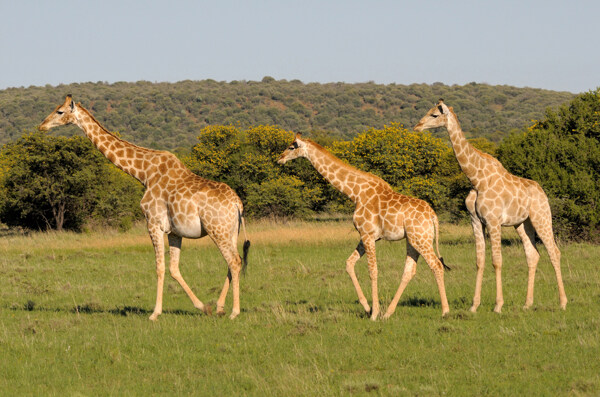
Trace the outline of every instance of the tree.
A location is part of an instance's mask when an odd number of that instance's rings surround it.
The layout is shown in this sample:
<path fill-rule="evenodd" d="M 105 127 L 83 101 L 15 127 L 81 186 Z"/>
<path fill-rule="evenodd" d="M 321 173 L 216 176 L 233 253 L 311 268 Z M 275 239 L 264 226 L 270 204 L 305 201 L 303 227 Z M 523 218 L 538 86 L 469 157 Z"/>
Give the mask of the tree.
<path fill-rule="evenodd" d="M 547 110 L 545 119 L 536 123 L 523 132 L 511 135 L 503 141 L 499 148 L 499 158 L 506 168 L 516 175 L 535 180 L 543 187 L 549 198 L 553 214 L 555 228 L 558 234 L 568 238 L 592 240 L 600 240 L 600 174 L 600 88 L 580 95 L 568 104 L 562 106 L 558 112 Z"/>
<path fill-rule="evenodd" d="M 123 188 L 124 183 L 120 176 L 109 177 L 115 171 L 108 169 L 108 162 L 92 144 L 88 139 L 77 136 L 69 138 L 61 137 L 54 137 L 43 132 L 34 132 L 26 134 L 16 141 L 5 145 L 0 152 L 0 164 L 4 165 L 2 184 L 3 197 L 0 206 L 0 219 L 8 225 L 39 229 L 80 229 L 95 211 L 97 215 L 102 214 L 98 203 L 104 203 L 108 196 L 118 197 L 119 203 L 141 198 L 141 188 Z M 119 222 L 128 216 L 135 218 L 135 213 L 113 209 L 111 213 Z M 117 182 L 114 186 L 108 185 L 108 181 Z"/>

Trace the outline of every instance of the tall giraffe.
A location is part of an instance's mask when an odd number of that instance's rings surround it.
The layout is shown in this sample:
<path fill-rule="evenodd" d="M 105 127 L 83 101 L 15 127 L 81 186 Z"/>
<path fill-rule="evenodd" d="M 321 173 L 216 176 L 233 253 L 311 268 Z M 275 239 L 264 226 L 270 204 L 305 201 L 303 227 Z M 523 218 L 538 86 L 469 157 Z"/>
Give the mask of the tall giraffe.
<path fill-rule="evenodd" d="M 485 249 L 484 226 L 489 231 L 492 250 L 492 263 L 495 270 L 497 291 L 494 311 L 500 313 L 504 302 L 501 279 L 502 258 L 501 253 L 501 226 L 514 226 L 523 242 L 528 266 L 528 282 L 526 302 L 524 308 L 529 308 L 533 303 L 533 296 L 535 273 L 540 256 L 535 245 L 536 231 L 546 248 L 555 271 L 558 287 L 560 307 L 565 310 L 567 302 L 560 269 L 560 252 L 554 239 L 550 206 L 546 194 L 537 182 L 510 174 L 497 159 L 472 147 L 466 139 L 454 111 L 440 99 L 436 106 L 430 109 L 414 128 L 418 131 L 444 126 L 447 130 L 457 159 L 461 168 L 473 186 L 466 199 L 466 207 L 470 213 L 476 245 L 476 257 L 477 271 L 475 292 L 471 311 L 475 313 L 480 304 L 481 290 L 485 260 Z"/>
<path fill-rule="evenodd" d="M 38 128 L 43 131 L 62 125 L 74 124 L 81 128 L 94 145 L 115 165 L 142 183 L 146 188 L 141 204 L 155 252 L 157 277 L 157 295 L 155 307 L 149 319 L 155 321 L 162 312 L 162 299 L 165 270 L 164 251 L 164 233 L 168 234 L 170 261 L 169 269 L 172 277 L 179 282 L 193 303 L 195 307 L 203 311 L 207 310 L 204 304 L 196 297 L 183 278 L 179 269 L 179 261 L 182 238 L 200 238 L 208 235 L 215 243 L 228 264 L 228 274 L 217 302 L 217 314 L 224 314 L 225 299 L 231 282 L 233 286 L 233 308 L 230 318 L 234 318 L 240 313 L 239 298 L 239 275 L 242 268 L 242 259 L 237 250 L 237 239 L 240 226 L 244 226 L 242 202 L 233 190 L 225 184 L 201 178 L 190 171 L 172 153 L 139 147 L 115 136 L 103 127 L 80 103 L 75 104 L 71 95 L 67 95 L 64 103 L 56 108 L 42 123 Z M 246 239 L 243 249 L 243 263 L 245 267 L 250 242 Z"/>
<path fill-rule="evenodd" d="M 444 283 L 444 264 L 435 253 L 432 243 L 435 237 L 437 247 L 439 231 L 438 219 L 432 208 L 422 200 L 397 193 L 382 179 L 372 174 L 361 171 L 345 163 L 314 142 L 303 139 L 297 134 L 294 141 L 281 155 L 278 162 L 282 164 L 299 157 L 306 157 L 319 173 L 335 187 L 350 198 L 356 205 L 353 217 L 354 225 L 360 235 L 360 241 L 357 247 L 346 261 L 346 269 L 355 287 L 359 300 L 366 312 L 371 314 L 371 320 L 376 320 L 380 310 L 378 297 L 377 280 L 378 273 L 376 259 L 375 242 L 381 238 L 392 241 L 407 238 L 407 254 L 404 271 L 400 285 L 383 318 L 387 319 L 392 315 L 405 288 L 416 272 L 416 266 L 419 255 L 423 256 L 434 274 L 441 298 L 442 316 L 449 312 Z M 366 251 L 372 290 L 372 311 L 363 293 L 354 270 L 355 263 Z"/>

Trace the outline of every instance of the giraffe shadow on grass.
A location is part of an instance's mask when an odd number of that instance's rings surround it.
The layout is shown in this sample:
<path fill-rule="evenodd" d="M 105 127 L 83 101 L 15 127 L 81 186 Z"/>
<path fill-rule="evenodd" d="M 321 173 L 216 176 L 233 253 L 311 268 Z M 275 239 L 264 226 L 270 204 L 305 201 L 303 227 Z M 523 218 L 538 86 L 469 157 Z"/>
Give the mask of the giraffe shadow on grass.
<path fill-rule="evenodd" d="M 106 313 L 118 316 L 127 316 L 132 315 L 147 316 L 153 311 L 136 306 L 131 306 L 127 305 L 121 306 L 117 306 L 113 308 L 107 309 L 95 304 L 88 304 L 76 305 L 70 308 L 55 308 L 38 306 L 32 301 L 30 300 L 22 306 L 12 307 L 11 310 L 18 311 L 41 312 L 64 312 L 80 314 L 101 314 Z M 204 316 L 203 312 L 196 310 L 195 311 L 189 310 L 177 309 L 175 310 L 165 310 L 164 313 L 185 316 Z"/>

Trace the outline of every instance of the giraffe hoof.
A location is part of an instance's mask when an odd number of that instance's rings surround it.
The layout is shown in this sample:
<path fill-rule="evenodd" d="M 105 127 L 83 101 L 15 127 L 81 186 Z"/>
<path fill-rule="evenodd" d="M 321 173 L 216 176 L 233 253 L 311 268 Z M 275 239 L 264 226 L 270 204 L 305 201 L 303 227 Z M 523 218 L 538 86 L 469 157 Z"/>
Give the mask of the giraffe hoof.
<path fill-rule="evenodd" d="M 469 310 L 470 312 L 475 313 L 477 312 L 478 307 L 476 306 L 472 306 Z"/>
<path fill-rule="evenodd" d="M 387 320 L 391 317 L 392 313 L 387 313 L 382 316 L 382 320 Z"/>
<path fill-rule="evenodd" d="M 235 319 L 238 315 L 240 313 L 233 312 L 232 313 L 229 317 L 230 321 L 231 320 Z"/>
<path fill-rule="evenodd" d="M 531 308 L 532 304 L 525 304 L 522 309 L 525 310 L 529 310 Z"/>
<path fill-rule="evenodd" d="M 150 317 L 149 315 L 149 320 L 155 322 L 158 320 L 158 314 L 153 313 Z"/>
<path fill-rule="evenodd" d="M 494 312 L 497 313 L 501 313 L 501 311 L 502 307 L 497 306 L 494 308 Z"/>
<path fill-rule="evenodd" d="M 212 314 L 212 307 L 209 305 L 203 305 L 205 306 L 201 309 L 204 314 L 208 316 L 211 316 Z"/>
<path fill-rule="evenodd" d="M 450 316 L 449 315 L 449 310 L 442 312 L 442 318 Z"/>
<path fill-rule="evenodd" d="M 567 303 L 566 299 L 565 301 L 560 303 L 560 307 L 562 310 L 566 310 Z"/>
<path fill-rule="evenodd" d="M 226 314 L 224 310 L 225 309 L 217 309 L 216 314 L 218 316 L 224 316 Z"/>

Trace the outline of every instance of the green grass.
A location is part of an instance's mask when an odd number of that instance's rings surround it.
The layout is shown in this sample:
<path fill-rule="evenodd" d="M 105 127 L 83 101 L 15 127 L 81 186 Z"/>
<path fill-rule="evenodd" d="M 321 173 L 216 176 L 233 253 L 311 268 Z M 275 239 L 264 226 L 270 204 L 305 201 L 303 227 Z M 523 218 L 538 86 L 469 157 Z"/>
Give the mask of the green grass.
<path fill-rule="evenodd" d="M 433 275 L 422 259 L 391 320 L 372 322 L 363 313 L 345 268 L 345 262 L 358 240 L 349 222 L 314 224 L 290 223 L 281 225 L 262 223 L 248 225 L 252 245 L 247 276 L 241 280 L 241 313 L 236 320 L 199 314 L 175 280 L 166 279 L 163 314 L 155 324 L 147 320 L 154 306 L 156 282 L 153 249 L 141 226 L 125 234 L 107 232 L 86 234 L 44 233 L 0 238 L 0 395 L 140 395 L 144 394 L 251 395 L 599 395 L 600 391 L 600 247 L 584 244 L 561 245 L 563 274 L 569 303 L 566 311 L 559 310 L 555 277 L 544 248 L 537 275 L 534 307 L 528 311 L 521 310 L 525 300 L 527 268 L 522 247 L 512 229 L 505 232 L 503 280 L 505 302 L 502 315 L 493 313 L 495 286 L 489 251 L 482 293 L 482 304 L 477 314 L 469 313 L 475 280 L 474 247 L 469 228 L 443 224 L 440 250 L 453 269 L 445 275 L 451 314 L 443 319 Z M 182 275 L 202 301 L 214 305 L 226 273 L 224 261 L 210 240 L 185 241 L 182 252 Z M 378 242 L 380 300 L 384 311 L 399 284 L 405 256 L 405 242 Z M 357 265 L 357 274 L 370 301 L 368 276 L 364 257 Z M 229 295 L 226 310 L 232 309 Z"/>

